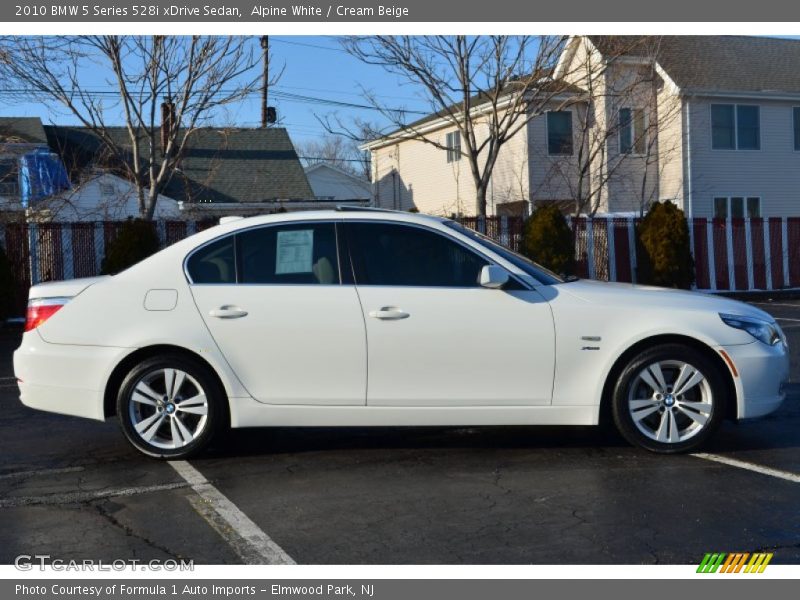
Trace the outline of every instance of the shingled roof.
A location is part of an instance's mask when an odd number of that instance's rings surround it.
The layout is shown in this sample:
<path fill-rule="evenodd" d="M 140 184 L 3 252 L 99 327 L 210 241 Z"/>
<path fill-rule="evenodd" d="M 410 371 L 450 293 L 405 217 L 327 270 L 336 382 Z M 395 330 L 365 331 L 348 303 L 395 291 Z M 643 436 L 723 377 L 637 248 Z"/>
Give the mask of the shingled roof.
<path fill-rule="evenodd" d="M 47 138 L 41 120 L 37 117 L 0 117 L 0 143 L 5 144 L 21 143 L 38 144 L 42 145 L 47 144 Z"/>
<path fill-rule="evenodd" d="M 186 150 L 163 193 L 176 200 L 190 202 L 252 202 L 314 198 L 313 194 L 288 133 L 284 128 L 198 128 L 190 134 Z M 92 130 L 81 127 L 44 126 L 50 146 L 63 156 L 68 169 L 74 174 L 94 164 L 114 168 L 113 162 L 108 159 L 102 142 Z M 122 127 L 106 128 L 109 135 L 120 148 L 130 148 L 130 143 L 127 130 Z M 147 151 L 143 147 L 139 154 L 145 159 Z"/>
<path fill-rule="evenodd" d="M 311 200 L 314 195 L 287 131 L 283 128 L 197 128 L 190 135 L 186 151 L 174 173 L 162 193 L 178 201 L 195 202 L 255 202 L 281 200 Z M 47 144 L 54 151 L 60 154 L 73 180 L 79 179 L 86 170 L 96 166 L 109 169 L 121 176 L 126 176 L 126 172 L 110 154 L 96 133 L 87 128 L 50 125 L 43 126 L 39 118 L 0 118 L 0 143 L 26 143 Z M 131 149 L 128 133 L 125 127 L 109 127 L 106 132 L 120 149 Z M 143 145 L 140 155 L 146 162 L 147 148 Z"/>
<path fill-rule="evenodd" d="M 745 36 L 588 36 L 593 45 L 603 54 L 614 55 L 620 47 L 626 47 L 626 55 L 655 56 L 660 66 L 681 89 L 687 92 L 707 92 L 800 93 L 800 40 Z"/>

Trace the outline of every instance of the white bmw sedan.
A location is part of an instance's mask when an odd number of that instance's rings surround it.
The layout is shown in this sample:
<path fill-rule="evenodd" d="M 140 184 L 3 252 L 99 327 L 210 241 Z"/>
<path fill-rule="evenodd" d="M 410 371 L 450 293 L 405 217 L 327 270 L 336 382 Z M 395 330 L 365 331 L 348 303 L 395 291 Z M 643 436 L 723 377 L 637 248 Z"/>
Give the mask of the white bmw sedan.
<path fill-rule="evenodd" d="M 224 428 L 264 426 L 340 426 L 593 425 L 609 418 L 629 442 L 663 454 L 694 450 L 710 437 L 724 418 L 743 419 L 769 414 L 781 404 L 789 371 L 787 340 L 771 316 L 747 304 L 703 294 L 624 284 L 566 280 L 478 234 L 446 219 L 387 211 L 345 210 L 281 214 L 228 221 L 173 245 L 117 275 L 41 284 L 31 288 L 26 331 L 13 360 L 23 403 L 37 409 L 100 420 L 116 415 L 128 440 L 141 452 L 157 458 L 179 458 L 199 453 Z"/>

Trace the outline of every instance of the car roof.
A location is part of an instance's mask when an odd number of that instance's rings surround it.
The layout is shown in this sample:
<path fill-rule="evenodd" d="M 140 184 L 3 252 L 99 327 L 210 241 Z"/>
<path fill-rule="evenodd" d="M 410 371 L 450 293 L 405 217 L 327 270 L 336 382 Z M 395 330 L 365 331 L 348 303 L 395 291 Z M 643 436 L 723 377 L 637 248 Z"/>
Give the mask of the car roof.
<path fill-rule="evenodd" d="M 298 211 L 246 217 L 233 220 L 227 220 L 223 223 L 212 228 L 218 231 L 231 231 L 263 224 L 286 222 L 320 220 L 327 219 L 340 220 L 345 219 L 350 220 L 371 219 L 392 220 L 416 223 L 440 223 L 450 220 L 445 217 L 423 214 L 383 209 L 375 209 L 363 207 L 342 207 L 335 210 Z"/>

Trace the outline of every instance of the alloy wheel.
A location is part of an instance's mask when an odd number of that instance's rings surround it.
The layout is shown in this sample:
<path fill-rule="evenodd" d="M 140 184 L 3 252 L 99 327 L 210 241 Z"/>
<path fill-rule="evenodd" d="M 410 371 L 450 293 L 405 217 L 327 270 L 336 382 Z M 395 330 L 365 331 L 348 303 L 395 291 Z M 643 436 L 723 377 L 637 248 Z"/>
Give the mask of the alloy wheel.
<path fill-rule="evenodd" d="M 161 368 L 146 373 L 134 385 L 129 397 L 129 417 L 134 430 L 145 443 L 158 449 L 178 449 L 190 444 L 203 432 L 208 420 L 209 405 L 206 394 L 199 382 L 185 371 L 173 368 Z"/>
<path fill-rule="evenodd" d="M 649 439 L 666 444 L 676 444 L 688 440 L 703 431 L 711 419 L 714 408 L 714 400 L 711 385 L 703 373 L 693 365 L 679 360 L 662 360 L 651 364 L 640 370 L 631 382 L 628 393 L 628 411 L 637 429 Z"/>

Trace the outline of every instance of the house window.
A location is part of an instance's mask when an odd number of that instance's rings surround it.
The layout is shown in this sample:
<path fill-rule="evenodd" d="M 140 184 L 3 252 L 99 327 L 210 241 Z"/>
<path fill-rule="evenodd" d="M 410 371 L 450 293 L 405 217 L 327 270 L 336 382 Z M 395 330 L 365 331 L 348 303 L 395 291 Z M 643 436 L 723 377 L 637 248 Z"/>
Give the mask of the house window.
<path fill-rule="evenodd" d="M 760 150 L 760 107 L 752 105 L 712 104 L 711 109 L 712 131 L 712 149 Z"/>
<path fill-rule="evenodd" d="M 641 155 L 645 154 L 646 148 L 645 113 L 643 109 L 622 108 L 619 112 L 619 146 L 621 154 L 636 154 Z"/>
<path fill-rule="evenodd" d="M 761 216 L 761 199 L 756 197 L 733 196 L 735 197 L 714 197 L 714 218 L 719 218 L 723 219 L 732 218 L 756 218 Z"/>
<path fill-rule="evenodd" d="M 459 131 L 454 131 L 446 134 L 447 163 L 458 162 L 461 158 L 461 137 Z"/>
<path fill-rule="evenodd" d="M 548 154 L 553 155 L 572 155 L 573 151 L 572 111 L 549 111 L 547 117 Z"/>
<path fill-rule="evenodd" d="M 800 151 L 800 107 L 793 107 L 793 119 L 794 141 L 794 151 Z"/>
<path fill-rule="evenodd" d="M 100 190 L 102 197 L 110 197 L 115 195 L 116 191 L 114 185 L 109 183 L 100 183 Z"/>

